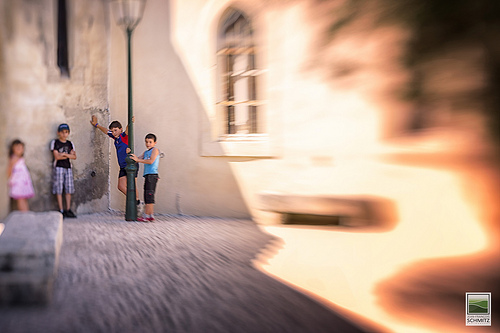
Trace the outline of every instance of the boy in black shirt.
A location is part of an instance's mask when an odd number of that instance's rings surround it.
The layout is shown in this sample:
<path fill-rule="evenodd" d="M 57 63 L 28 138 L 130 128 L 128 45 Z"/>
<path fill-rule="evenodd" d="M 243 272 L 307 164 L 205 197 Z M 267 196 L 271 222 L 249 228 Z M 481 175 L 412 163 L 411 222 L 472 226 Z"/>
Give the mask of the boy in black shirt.
<path fill-rule="evenodd" d="M 67 139 L 70 132 L 69 126 L 66 124 L 61 124 L 58 128 L 58 139 L 52 140 L 50 148 L 53 153 L 54 159 L 53 184 L 52 193 L 56 195 L 60 212 L 62 213 L 64 217 L 75 218 L 76 216 L 71 210 L 71 196 L 74 192 L 74 185 L 73 176 L 70 159 L 76 160 L 76 154 L 73 143 Z M 65 193 L 66 204 L 67 210 L 63 210 L 63 200 L 62 198 L 63 188 Z"/>

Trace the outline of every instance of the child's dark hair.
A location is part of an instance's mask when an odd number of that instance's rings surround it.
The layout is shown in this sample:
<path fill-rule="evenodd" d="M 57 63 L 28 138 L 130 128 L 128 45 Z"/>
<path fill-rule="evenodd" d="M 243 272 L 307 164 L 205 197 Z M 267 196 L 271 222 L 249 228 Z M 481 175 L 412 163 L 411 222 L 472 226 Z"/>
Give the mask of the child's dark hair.
<path fill-rule="evenodd" d="M 10 146 L 9 151 L 9 157 L 13 157 L 11 156 L 14 155 L 14 146 L 18 145 L 19 144 L 23 146 L 24 148 L 24 143 L 21 141 L 17 139 L 13 140 Z"/>
<path fill-rule="evenodd" d="M 158 141 L 157 140 L 157 138 L 154 134 L 150 133 L 146 135 L 145 139 L 153 139 L 154 142 Z"/>
<path fill-rule="evenodd" d="M 122 127 L 121 123 L 117 121 L 114 121 L 110 123 L 109 128 L 110 130 L 114 128 L 117 128 L 122 129 Z"/>

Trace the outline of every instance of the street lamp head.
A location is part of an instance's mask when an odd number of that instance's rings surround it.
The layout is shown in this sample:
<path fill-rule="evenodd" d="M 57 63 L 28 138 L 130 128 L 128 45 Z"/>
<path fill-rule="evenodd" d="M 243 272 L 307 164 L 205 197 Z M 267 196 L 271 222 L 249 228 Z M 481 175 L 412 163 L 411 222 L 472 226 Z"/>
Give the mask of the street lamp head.
<path fill-rule="evenodd" d="M 126 30 L 132 31 L 137 25 L 140 21 L 143 15 L 146 0 L 111 0 L 111 10 L 113 13 L 115 20 L 118 25 L 122 27 Z"/>

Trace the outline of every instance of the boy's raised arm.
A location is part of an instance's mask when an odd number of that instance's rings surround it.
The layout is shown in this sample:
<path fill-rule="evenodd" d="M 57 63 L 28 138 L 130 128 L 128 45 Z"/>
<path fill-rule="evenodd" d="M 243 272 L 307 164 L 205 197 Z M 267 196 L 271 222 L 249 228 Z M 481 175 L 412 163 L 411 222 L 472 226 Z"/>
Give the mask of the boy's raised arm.
<path fill-rule="evenodd" d="M 128 137 L 128 130 L 129 126 L 128 123 L 125 130 L 125 133 Z M 132 119 L 132 123 L 135 123 L 135 116 L 133 116 Z"/>
<path fill-rule="evenodd" d="M 93 114 L 90 122 L 92 125 L 93 126 L 97 128 L 105 134 L 109 133 L 108 132 L 108 130 L 104 127 L 98 124 L 97 117 L 94 115 Z"/>

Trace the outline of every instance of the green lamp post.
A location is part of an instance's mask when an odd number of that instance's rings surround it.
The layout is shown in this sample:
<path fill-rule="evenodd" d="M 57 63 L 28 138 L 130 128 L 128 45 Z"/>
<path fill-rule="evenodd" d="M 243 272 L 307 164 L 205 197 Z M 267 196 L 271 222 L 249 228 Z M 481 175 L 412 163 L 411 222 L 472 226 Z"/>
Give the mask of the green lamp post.
<path fill-rule="evenodd" d="M 126 33 L 127 41 L 127 59 L 128 81 L 128 145 L 131 151 L 126 160 L 127 164 L 126 168 L 127 176 L 126 211 L 125 217 L 126 221 L 135 221 L 137 218 L 136 191 L 135 180 L 135 173 L 137 169 L 136 163 L 130 158 L 130 154 L 134 153 L 134 125 L 132 121 L 133 115 L 132 90 L 132 77 L 131 54 L 131 41 L 132 33 L 140 21 L 144 11 L 146 0 L 111 0 L 111 10 L 115 18 L 117 25 L 123 28 Z"/>

